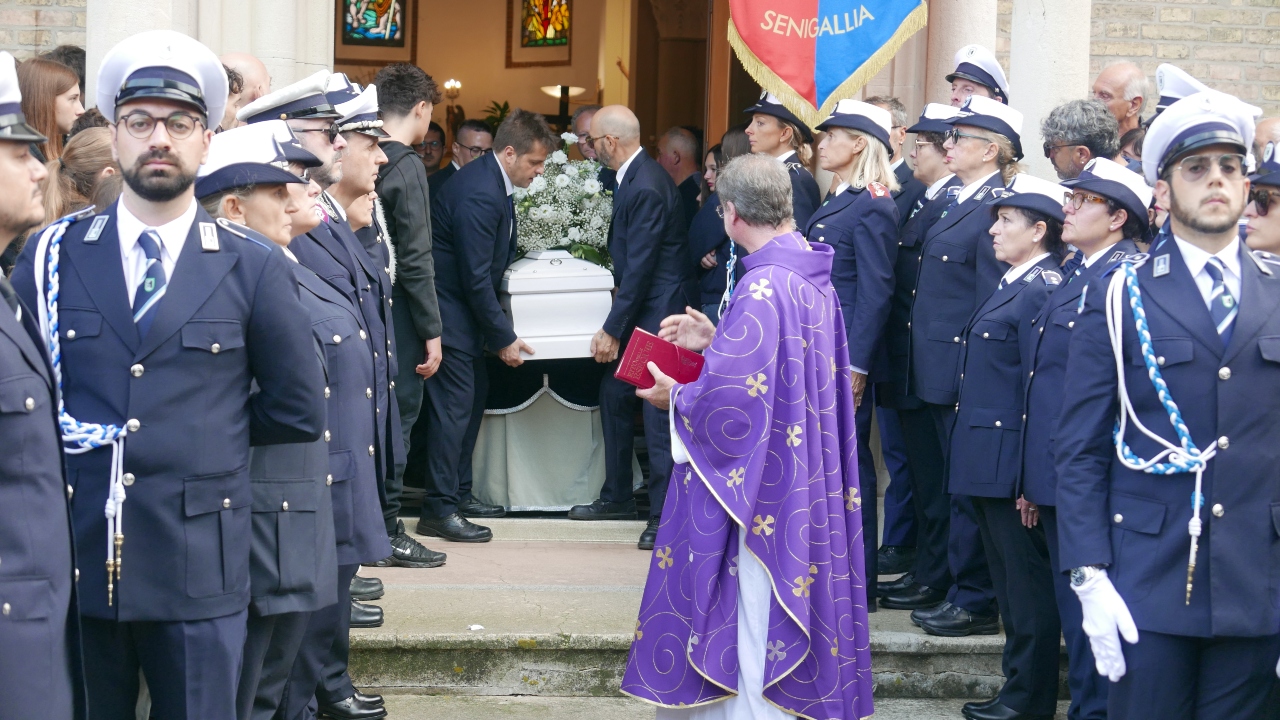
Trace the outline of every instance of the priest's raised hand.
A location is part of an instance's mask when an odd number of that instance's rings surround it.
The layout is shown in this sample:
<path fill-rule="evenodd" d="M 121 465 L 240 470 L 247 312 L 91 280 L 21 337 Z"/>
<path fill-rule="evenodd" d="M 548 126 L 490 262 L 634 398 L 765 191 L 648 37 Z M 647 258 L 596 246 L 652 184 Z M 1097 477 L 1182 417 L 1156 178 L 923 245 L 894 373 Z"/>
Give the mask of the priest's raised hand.
<path fill-rule="evenodd" d="M 659 332 L 660 338 L 695 352 L 701 352 L 710 345 L 714 337 L 716 327 L 705 314 L 687 306 L 685 314 L 671 315 L 662 321 Z"/>

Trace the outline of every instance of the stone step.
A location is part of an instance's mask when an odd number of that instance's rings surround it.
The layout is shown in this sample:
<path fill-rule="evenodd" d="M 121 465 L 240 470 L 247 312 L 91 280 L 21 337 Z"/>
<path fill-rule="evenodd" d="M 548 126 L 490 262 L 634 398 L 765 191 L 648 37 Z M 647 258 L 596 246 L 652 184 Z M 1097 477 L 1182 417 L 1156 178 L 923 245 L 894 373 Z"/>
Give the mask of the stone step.
<path fill-rule="evenodd" d="M 437 569 L 363 568 L 360 574 L 382 578 L 388 593 L 376 603 L 384 608 L 387 623 L 382 628 L 352 630 L 351 672 L 358 685 L 379 691 L 488 696 L 617 697 L 651 555 L 634 548 L 643 522 L 578 522 L 561 519 L 506 518 L 485 523 L 495 531 L 493 543 L 458 544 L 418 538 L 432 548 L 449 553 L 447 565 Z M 882 610 L 870 616 L 875 695 L 885 698 L 988 698 L 1001 687 L 1002 636 L 943 638 L 929 636 L 910 623 L 907 612 Z"/>

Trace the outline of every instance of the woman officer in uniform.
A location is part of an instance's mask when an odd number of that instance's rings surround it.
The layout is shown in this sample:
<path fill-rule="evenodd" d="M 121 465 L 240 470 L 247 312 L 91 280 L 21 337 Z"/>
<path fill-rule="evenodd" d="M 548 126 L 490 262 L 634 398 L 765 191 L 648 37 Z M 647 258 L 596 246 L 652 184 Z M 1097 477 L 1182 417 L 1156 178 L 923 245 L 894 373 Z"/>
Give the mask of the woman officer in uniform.
<path fill-rule="evenodd" d="M 809 241 L 831 245 L 835 251 L 831 280 L 839 299 L 846 328 L 855 402 L 860 483 L 864 498 L 876 492 L 876 475 L 870 445 L 873 403 L 872 396 L 864 397 L 869 373 L 875 363 L 888 317 L 894 284 L 893 261 L 887 249 L 896 246 L 899 214 L 891 193 L 899 187 L 890 164 L 889 134 L 892 123 L 891 113 L 877 106 L 854 100 L 841 100 L 819 129 L 828 132 L 819 147 L 820 165 L 843 179 L 830 198 L 814 212 L 804 232 Z M 873 503 L 865 503 L 863 513 L 868 598 L 876 597 L 877 509 Z"/>
<path fill-rule="evenodd" d="M 821 195 L 817 183 L 806 166 L 812 156 L 813 135 L 807 126 L 770 93 L 764 92 L 756 104 L 743 111 L 752 116 L 746 131 L 752 152 L 763 153 L 775 157 L 786 166 L 791 180 L 793 201 L 793 215 L 797 229 L 801 231 L 807 227 L 811 216 L 821 202 Z"/>
<path fill-rule="evenodd" d="M 962 711 L 969 720 L 1052 717 L 1056 710 L 1060 629 L 1043 526 L 1038 525 L 1034 509 L 1018 496 L 1025 377 L 1019 350 L 1019 332 L 1024 315 L 1039 309 L 1063 279 L 1058 269 L 1065 250 L 1062 239 L 1063 199 L 1066 191 L 1062 186 L 1027 175 L 1019 175 L 1006 191 L 980 211 L 995 222 L 990 227 L 995 256 L 1010 266 L 995 291 L 971 317 L 964 335 L 958 406 L 951 440 L 949 492 L 971 497 L 1005 632 L 1004 670 L 1006 681 L 997 697 L 988 702 L 967 704 Z"/>

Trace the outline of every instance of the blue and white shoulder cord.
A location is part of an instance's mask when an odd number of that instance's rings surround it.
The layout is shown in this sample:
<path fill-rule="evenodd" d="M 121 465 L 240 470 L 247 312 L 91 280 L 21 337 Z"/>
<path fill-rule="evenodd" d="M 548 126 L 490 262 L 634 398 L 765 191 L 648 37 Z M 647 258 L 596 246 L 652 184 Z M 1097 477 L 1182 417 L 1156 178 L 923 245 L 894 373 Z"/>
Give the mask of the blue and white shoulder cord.
<path fill-rule="evenodd" d="M 1161 374 L 1154 351 L 1135 270 L 1147 260 L 1147 255 L 1141 255 L 1121 261 L 1120 270 L 1113 274 L 1107 289 L 1106 319 L 1117 373 L 1120 410 L 1113 434 L 1118 459 L 1127 468 L 1148 473 L 1166 475 L 1195 472 L 1195 486 L 1192 498 L 1193 515 L 1187 527 L 1191 538 L 1185 603 L 1189 605 L 1201 527 L 1200 509 L 1203 504 L 1202 479 L 1209 460 L 1216 455 L 1216 444 L 1203 451 L 1197 448 Z M 1122 292 L 1127 294 L 1144 363 L 1149 377 L 1180 442 L 1176 446 L 1145 427 L 1135 413 L 1126 388 L 1122 328 L 1123 301 Z M 1126 427 L 1129 422 L 1148 437 L 1166 448 L 1149 460 L 1140 459 L 1124 440 Z"/>
<path fill-rule="evenodd" d="M 726 289 L 723 294 L 717 311 L 720 317 L 723 317 L 724 312 L 730 300 L 735 283 L 735 268 L 737 259 L 736 254 L 736 243 L 730 239 L 730 256 L 726 266 Z"/>
<path fill-rule="evenodd" d="M 70 224 L 93 215 L 94 207 L 60 219 L 44 230 L 37 241 L 34 270 L 39 309 L 38 313 L 41 335 L 45 339 L 58 391 L 58 420 L 66 454 L 80 454 L 108 446 L 113 449 L 105 514 L 107 521 L 107 580 L 108 606 L 112 604 L 114 582 L 120 579 L 123 536 L 123 504 L 126 496 L 123 480 L 123 460 L 126 429 L 120 426 L 80 422 L 68 414 L 63 401 L 58 306 L 60 241 Z"/>

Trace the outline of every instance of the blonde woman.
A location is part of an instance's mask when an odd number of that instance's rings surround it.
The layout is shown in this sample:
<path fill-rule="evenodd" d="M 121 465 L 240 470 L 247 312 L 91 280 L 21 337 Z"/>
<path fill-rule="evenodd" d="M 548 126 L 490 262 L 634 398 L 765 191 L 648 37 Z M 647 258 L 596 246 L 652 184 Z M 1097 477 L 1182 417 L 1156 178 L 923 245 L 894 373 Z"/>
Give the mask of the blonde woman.
<path fill-rule="evenodd" d="M 832 282 L 840 303 L 847 336 L 855 402 L 860 484 L 863 497 L 875 497 L 876 474 L 869 444 L 874 401 L 864 395 L 870 373 L 878 360 L 894 287 L 894 272 L 890 249 L 896 249 L 899 215 L 891 193 L 900 187 L 890 166 L 891 114 L 883 108 L 856 100 L 842 100 L 818 129 L 828 133 L 818 146 L 818 165 L 843 179 L 829 199 L 813 213 L 804 231 L 809 242 L 830 245 L 834 250 Z M 876 598 L 876 579 L 877 542 L 864 543 L 868 598 Z M 862 518 L 866 538 L 879 538 L 875 503 L 865 503 Z"/>
<path fill-rule="evenodd" d="M 745 131 L 752 152 L 765 154 L 776 158 L 786 166 L 792 184 L 793 213 L 796 229 L 802 231 L 807 227 L 811 216 L 821 203 L 821 195 L 816 181 L 807 167 L 812 158 L 813 135 L 807 125 L 782 104 L 773 94 L 764 92 L 758 102 L 744 111 L 752 117 Z"/>

